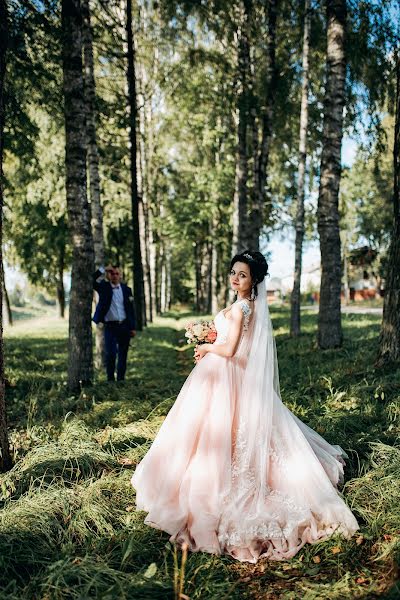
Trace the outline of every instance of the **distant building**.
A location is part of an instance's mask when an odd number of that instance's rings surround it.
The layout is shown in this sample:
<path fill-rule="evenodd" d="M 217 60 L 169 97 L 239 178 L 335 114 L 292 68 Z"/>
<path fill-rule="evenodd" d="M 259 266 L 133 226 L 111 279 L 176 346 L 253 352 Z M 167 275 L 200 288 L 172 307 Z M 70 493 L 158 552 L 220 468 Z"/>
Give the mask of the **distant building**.
<path fill-rule="evenodd" d="M 373 267 L 378 256 L 377 252 L 367 246 L 354 249 L 350 252 L 348 264 L 348 269 L 350 300 L 356 301 L 361 301 L 378 298 L 383 295 L 383 284 L 382 280 L 373 269 Z M 319 293 L 321 281 L 321 267 L 319 261 L 303 270 L 301 280 L 301 293 L 309 295 L 308 301 L 313 303 L 319 301 Z M 291 294 L 293 287 L 294 278 L 293 273 L 282 277 L 274 277 L 267 281 L 267 295 L 269 303 L 280 302 Z M 344 287 L 343 285 L 342 298 L 344 301 Z"/>
<path fill-rule="evenodd" d="M 383 296 L 383 282 L 378 273 L 374 269 L 378 255 L 377 251 L 367 246 L 362 246 L 351 251 L 349 255 L 349 282 L 350 300 L 355 301 L 360 301 L 377 298 Z"/>

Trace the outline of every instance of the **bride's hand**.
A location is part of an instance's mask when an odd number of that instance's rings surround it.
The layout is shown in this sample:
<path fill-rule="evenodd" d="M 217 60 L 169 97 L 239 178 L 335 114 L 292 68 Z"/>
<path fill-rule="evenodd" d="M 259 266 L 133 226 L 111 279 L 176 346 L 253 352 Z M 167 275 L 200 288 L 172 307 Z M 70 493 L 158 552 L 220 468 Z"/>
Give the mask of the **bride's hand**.
<path fill-rule="evenodd" d="M 207 349 L 208 344 L 200 344 L 195 347 L 194 353 L 195 361 L 196 363 L 200 361 L 205 355 L 207 353 L 208 347 Z"/>

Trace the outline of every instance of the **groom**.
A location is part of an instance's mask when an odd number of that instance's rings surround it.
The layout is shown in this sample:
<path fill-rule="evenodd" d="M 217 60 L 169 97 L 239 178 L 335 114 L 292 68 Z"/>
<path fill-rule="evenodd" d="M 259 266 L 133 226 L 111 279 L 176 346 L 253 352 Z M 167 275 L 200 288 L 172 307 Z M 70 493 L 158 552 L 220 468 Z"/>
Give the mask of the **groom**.
<path fill-rule="evenodd" d="M 134 301 L 131 289 L 125 284 L 121 282 L 121 273 L 118 266 L 114 265 L 105 269 L 101 268 L 94 274 L 93 288 L 98 292 L 99 300 L 92 320 L 97 324 L 104 323 L 107 381 L 115 381 L 115 371 L 116 357 L 118 353 L 117 380 L 122 381 L 125 377 L 127 357 L 130 339 L 136 335 L 135 326 L 135 316 Z M 106 280 L 97 281 L 105 272 Z"/>

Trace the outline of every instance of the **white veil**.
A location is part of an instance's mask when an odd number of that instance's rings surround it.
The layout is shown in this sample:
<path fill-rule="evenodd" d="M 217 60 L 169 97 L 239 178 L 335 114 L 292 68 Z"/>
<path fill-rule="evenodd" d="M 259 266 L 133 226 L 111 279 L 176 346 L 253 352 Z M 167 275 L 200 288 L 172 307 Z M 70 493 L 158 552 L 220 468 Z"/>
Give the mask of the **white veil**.
<path fill-rule="evenodd" d="M 248 357 L 244 373 L 243 383 L 238 398 L 235 422 L 237 430 L 232 461 L 232 473 L 231 488 L 225 499 L 225 515 L 230 517 L 226 521 L 223 515 L 220 525 L 220 542 L 232 544 L 232 521 L 236 524 L 235 529 L 238 537 L 235 541 L 239 546 L 242 540 L 237 524 L 243 521 L 243 515 L 246 514 L 246 534 L 251 523 L 251 516 L 254 515 L 254 527 L 265 507 L 265 498 L 270 493 L 269 480 L 270 452 L 273 422 L 274 407 L 280 400 L 278 365 L 275 343 L 268 306 L 265 282 L 257 284 L 257 296 L 253 304 L 253 310 L 248 329 L 244 334 L 238 353 L 246 353 Z"/>
<path fill-rule="evenodd" d="M 253 313 L 248 332 L 249 337 L 247 346 L 248 358 L 238 405 L 238 438 L 243 437 L 242 441 L 247 440 L 245 445 L 238 439 L 239 450 L 235 456 L 235 469 L 238 473 L 238 479 L 243 473 L 247 480 L 254 470 L 257 474 L 257 482 L 260 486 L 260 492 L 263 497 L 268 490 L 268 474 L 269 458 L 268 453 L 272 430 L 274 402 L 280 397 L 278 364 L 271 320 L 269 312 L 265 282 L 257 284 L 257 296 L 253 305 Z"/>

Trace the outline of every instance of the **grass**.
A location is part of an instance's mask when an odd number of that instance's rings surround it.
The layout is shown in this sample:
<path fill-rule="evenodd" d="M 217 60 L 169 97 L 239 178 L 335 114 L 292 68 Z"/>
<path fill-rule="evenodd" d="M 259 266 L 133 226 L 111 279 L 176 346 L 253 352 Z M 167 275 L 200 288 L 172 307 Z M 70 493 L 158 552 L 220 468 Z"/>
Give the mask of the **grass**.
<path fill-rule="evenodd" d="M 297 341 L 289 338 L 287 308 L 272 309 L 280 363 L 282 397 L 291 410 L 331 441 L 344 446 L 350 457 L 344 496 L 359 520 L 362 529 L 349 541 L 337 537 L 305 548 L 290 562 L 272 563 L 261 561 L 256 565 L 240 564 L 229 558 L 177 551 L 169 542 L 167 534 L 143 525 L 144 513 L 135 511 L 135 495 L 129 481 L 135 465 L 144 456 L 192 366 L 191 350 L 182 341 L 182 326 L 189 316 L 177 311 L 159 320 L 136 339 L 130 353 L 128 379 L 123 385 L 108 384 L 99 373 L 94 385 L 75 397 L 66 391 L 67 324 L 54 318 L 21 321 L 7 331 L 6 343 L 9 419 L 15 467 L 0 477 L 0 598 L 49 600 L 97 598 L 112 599 L 203 599 L 340 600 L 349 598 L 394 600 L 399 597 L 398 570 L 400 559 L 400 370 L 375 370 L 374 362 L 380 317 L 376 315 L 345 314 L 343 320 L 345 339 L 342 350 L 319 352 L 315 345 L 316 314 L 303 314 L 303 333 Z"/>

